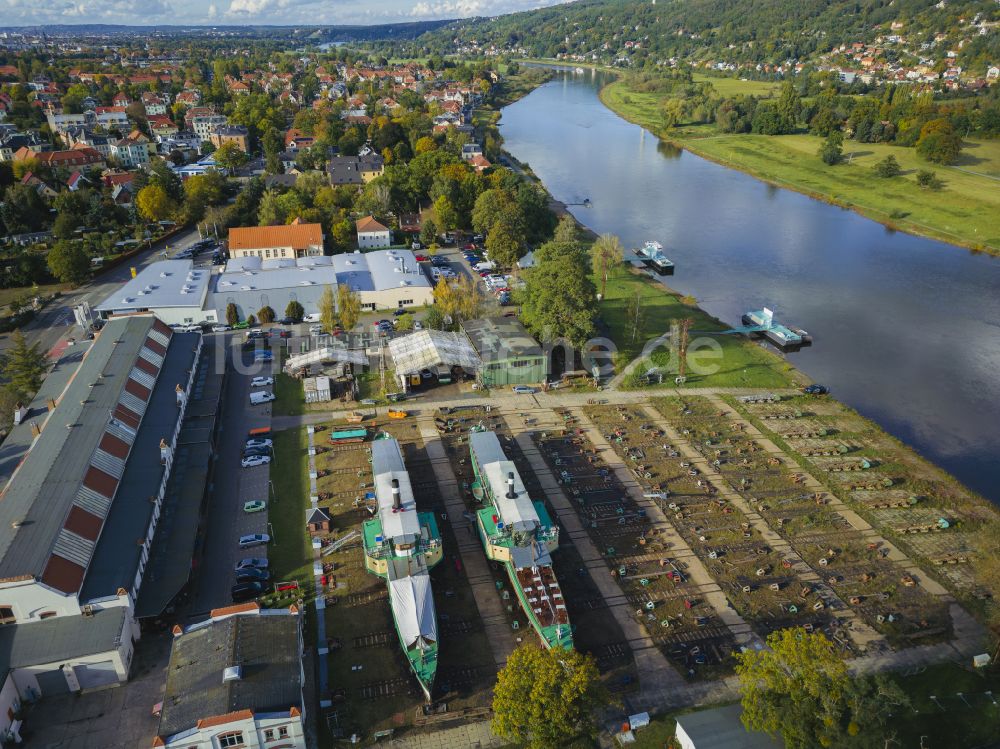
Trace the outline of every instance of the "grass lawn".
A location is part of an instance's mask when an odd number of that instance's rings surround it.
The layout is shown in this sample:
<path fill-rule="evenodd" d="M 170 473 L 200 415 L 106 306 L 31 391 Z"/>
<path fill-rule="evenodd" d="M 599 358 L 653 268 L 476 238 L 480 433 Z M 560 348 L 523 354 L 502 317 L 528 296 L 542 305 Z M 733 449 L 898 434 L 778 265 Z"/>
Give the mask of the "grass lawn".
<path fill-rule="evenodd" d="M 308 534 L 305 529 L 305 513 L 309 505 L 307 435 L 304 428 L 274 432 L 274 462 L 272 468 L 272 479 L 274 494 L 269 506 L 268 517 L 273 529 L 274 541 L 267 549 L 274 581 L 297 581 L 300 586 L 300 594 L 307 602 L 313 597 L 314 589 L 312 570 L 312 551 Z M 293 602 L 297 595 L 269 603 L 283 606 Z"/>
<path fill-rule="evenodd" d="M 601 94 L 602 102 L 618 114 L 705 157 L 763 179 L 856 210 L 869 217 L 898 229 L 1000 254 L 1000 190 L 1000 142 L 967 139 L 959 163 L 953 166 L 936 166 L 920 160 L 914 149 L 887 144 L 868 144 L 846 141 L 844 154 L 850 161 L 829 168 L 816 156 L 821 138 L 805 134 L 771 136 L 719 134 L 713 126 L 689 126 L 663 132 L 659 114 L 661 95 L 631 92 L 625 78 L 606 86 Z M 903 175 L 889 179 L 875 178 L 871 166 L 892 153 L 903 169 Z M 917 187 L 914 175 L 919 168 L 933 170 L 946 186 L 939 193 Z"/>
<path fill-rule="evenodd" d="M 275 399 L 272 412 L 275 415 L 302 415 L 305 411 L 303 385 L 302 381 L 283 373 L 278 373 L 275 377 Z"/>
<path fill-rule="evenodd" d="M 741 80 L 737 78 L 708 76 L 702 73 L 693 73 L 693 80 L 699 83 L 706 82 L 711 83 L 719 94 L 726 97 L 744 95 L 750 95 L 761 97 L 776 96 L 782 84 L 770 81 Z"/>
<path fill-rule="evenodd" d="M 672 321 L 692 318 L 689 352 L 689 368 L 694 363 L 697 349 L 693 342 L 699 337 L 697 331 L 719 331 L 728 327 L 696 307 L 684 304 L 677 295 L 668 291 L 659 284 L 622 266 L 609 278 L 605 298 L 600 302 L 599 312 L 619 350 L 629 362 L 640 354 L 647 341 L 669 331 Z M 715 374 L 701 375 L 688 372 L 687 385 L 699 387 L 735 387 L 776 388 L 794 386 L 794 368 L 775 354 L 737 336 L 705 336 L 721 345 L 722 359 L 706 361 L 720 366 Z M 633 340 L 629 307 L 637 295 L 640 299 L 643 312 L 639 329 Z M 668 353 L 661 347 L 652 357 L 655 363 L 662 366 L 667 363 Z M 637 372 L 644 372 L 647 368 L 640 365 Z"/>
<path fill-rule="evenodd" d="M 24 297 L 29 299 L 35 295 L 43 297 L 51 295 L 58 292 L 64 292 L 71 288 L 72 285 L 67 283 L 57 283 L 53 284 L 41 285 L 37 287 L 20 287 L 0 289 L 0 308 L 6 308 L 13 300 Z"/>

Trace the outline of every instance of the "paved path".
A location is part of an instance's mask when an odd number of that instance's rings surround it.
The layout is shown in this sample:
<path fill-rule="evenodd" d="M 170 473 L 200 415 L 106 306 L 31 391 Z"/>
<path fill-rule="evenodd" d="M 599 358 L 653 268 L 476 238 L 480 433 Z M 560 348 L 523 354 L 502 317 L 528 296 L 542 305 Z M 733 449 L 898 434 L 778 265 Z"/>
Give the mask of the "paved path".
<path fill-rule="evenodd" d="M 429 413 L 417 419 L 418 427 L 425 446 L 425 450 L 432 467 L 458 547 L 465 573 L 473 591 L 475 600 L 497 668 L 503 667 L 516 646 L 516 637 L 509 625 L 502 601 L 498 595 L 493 576 L 483 548 L 472 524 L 463 514 L 467 511 L 443 444 Z"/>
<path fill-rule="evenodd" d="M 509 744 L 494 736 L 487 721 L 481 721 L 456 727 L 443 729 L 432 733 L 423 733 L 392 740 L 385 743 L 385 746 L 395 749 L 498 749 Z"/>

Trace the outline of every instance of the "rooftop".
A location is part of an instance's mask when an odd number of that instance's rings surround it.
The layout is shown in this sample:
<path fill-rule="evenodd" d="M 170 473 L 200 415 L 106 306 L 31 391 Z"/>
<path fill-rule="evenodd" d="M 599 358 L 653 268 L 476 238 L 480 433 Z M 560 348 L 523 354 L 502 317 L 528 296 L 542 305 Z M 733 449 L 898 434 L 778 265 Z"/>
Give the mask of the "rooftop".
<path fill-rule="evenodd" d="M 255 227 L 231 228 L 229 234 L 229 251 L 240 250 L 274 248 L 289 248 L 305 250 L 317 246 L 322 247 L 323 241 L 322 224 L 295 223 L 290 225 Z"/>
<path fill-rule="evenodd" d="M 374 440 L 371 444 L 372 454 L 372 468 L 379 511 L 379 517 L 384 535 L 395 544 L 413 544 L 420 537 L 420 524 L 409 476 L 404 464 L 399 444 L 394 438 Z M 397 480 L 402 511 L 393 511 L 392 480 Z"/>
<path fill-rule="evenodd" d="M 166 260 L 149 264 L 132 279 L 110 295 L 96 307 L 96 311 L 119 314 L 168 307 L 192 307 L 201 310 L 208 290 L 210 271 L 206 269 L 195 269 L 192 260 Z"/>
<path fill-rule="evenodd" d="M 783 749 L 784 742 L 759 732 L 748 731 L 741 722 L 742 707 L 739 703 L 727 706 L 698 711 L 682 715 L 677 718 L 678 730 L 683 730 L 698 749 Z"/>
<path fill-rule="evenodd" d="M 467 370 L 477 371 L 482 365 L 479 357 L 467 338 L 459 333 L 426 329 L 394 338 L 389 343 L 389 350 L 393 360 L 393 365 L 397 374 L 406 375 L 441 366 L 459 366 Z"/>
<path fill-rule="evenodd" d="M 30 575 L 65 593 L 78 593 L 105 524 L 111 523 L 115 497 L 147 497 L 158 492 L 159 475 L 126 475 L 134 446 L 155 451 L 155 461 L 159 463 L 158 439 L 173 432 L 164 430 L 163 398 L 153 396 L 163 368 L 174 378 L 176 361 L 174 353 L 185 347 L 172 345 L 175 334 L 165 324 L 148 315 L 113 319 L 101 331 L 45 422 L 40 436 L 34 443 L 0 496 L 0 578 Z M 148 418 L 155 435 L 148 438 L 141 426 Z M 176 413 L 172 379 L 165 387 L 171 392 L 171 413 Z M 149 456 L 137 456 L 149 472 Z M 196 333 L 184 336 L 196 342 Z"/>
<path fill-rule="evenodd" d="M 514 318 L 499 317 L 462 321 L 462 328 L 483 361 L 487 362 L 522 357 L 543 357 L 543 351 L 535 339 L 531 337 L 521 322 Z"/>
<path fill-rule="evenodd" d="M 169 663 L 158 735 L 167 737 L 195 727 L 200 720 L 244 710 L 260 713 L 289 711 L 291 707 L 302 708 L 302 675 L 299 617 L 284 610 L 231 612 L 224 609 L 215 613 L 229 616 L 204 622 L 175 637 Z M 239 678 L 223 681 L 224 671 L 232 666 L 240 669 Z"/>
<path fill-rule="evenodd" d="M 128 609 L 122 606 L 114 606 L 95 610 L 90 616 L 63 616 L 17 625 L 6 625 L 0 628 L 0 673 L 6 674 L 10 669 L 71 660 L 80 657 L 107 652 L 118 647 Z"/>
<path fill-rule="evenodd" d="M 390 230 L 378 221 L 372 216 L 367 216 L 357 220 L 356 225 L 357 231 L 358 233 L 383 232 Z"/>
<path fill-rule="evenodd" d="M 532 531 L 540 526 L 540 520 L 535 507 L 525 488 L 515 465 L 506 455 L 495 432 L 473 432 L 469 436 L 470 449 L 479 468 L 480 475 L 485 475 L 492 496 L 501 520 L 513 531 Z M 513 497 L 508 497 L 508 479 L 513 473 Z"/>

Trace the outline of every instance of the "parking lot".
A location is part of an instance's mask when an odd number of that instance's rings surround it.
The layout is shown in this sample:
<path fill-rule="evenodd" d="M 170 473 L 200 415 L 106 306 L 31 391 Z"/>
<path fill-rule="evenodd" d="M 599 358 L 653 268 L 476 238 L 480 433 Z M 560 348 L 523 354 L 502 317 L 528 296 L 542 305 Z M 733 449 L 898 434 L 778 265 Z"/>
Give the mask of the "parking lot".
<path fill-rule="evenodd" d="M 250 406 L 250 382 L 253 376 L 270 374 L 270 365 L 262 363 L 253 364 L 251 353 L 230 346 L 226 357 L 237 356 L 242 358 L 242 367 L 228 366 L 221 418 L 222 422 L 217 455 L 216 480 L 211 490 L 206 529 L 195 598 L 189 615 L 192 620 L 200 619 L 213 608 L 231 604 L 230 588 L 236 583 L 234 565 L 242 558 L 268 556 L 264 545 L 240 550 L 238 540 L 241 535 L 269 532 L 267 511 L 246 514 L 243 509 L 245 503 L 254 500 L 271 500 L 269 465 L 247 468 L 241 466 L 242 453 L 249 429 L 270 426 L 271 404 Z M 232 341 L 235 334 L 226 334 L 227 341 Z"/>

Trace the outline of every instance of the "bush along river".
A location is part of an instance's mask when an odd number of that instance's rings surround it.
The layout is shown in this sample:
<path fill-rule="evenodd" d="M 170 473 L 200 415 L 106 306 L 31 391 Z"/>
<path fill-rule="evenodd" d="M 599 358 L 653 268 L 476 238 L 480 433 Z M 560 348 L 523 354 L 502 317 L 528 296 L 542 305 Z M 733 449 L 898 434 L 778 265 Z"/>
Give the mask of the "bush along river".
<path fill-rule="evenodd" d="M 659 241 L 677 269 L 668 284 L 679 292 L 695 296 L 704 310 L 736 326 L 745 311 L 771 307 L 778 321 L 807 329 L 815 344 L 789 355 L 789 361 L 815 380 L 829 386 L 835 395 L 977 491 L 1000 505 L 1000 260 L 939 242 L 892 231 L 853 212 L 765 184 L 749 176 L 672 147 L 602 106 L 597 93 L 610 78 L 598 70 L 580 72 L 558 71 L 554 79 L 503 110 L 500 124 L 506 150 L 533 170 L 555 199 L 566 203 L 577 220 L 596 232 L 617 234 L 627 248 L 640 247 L 646 239 Z"/>

